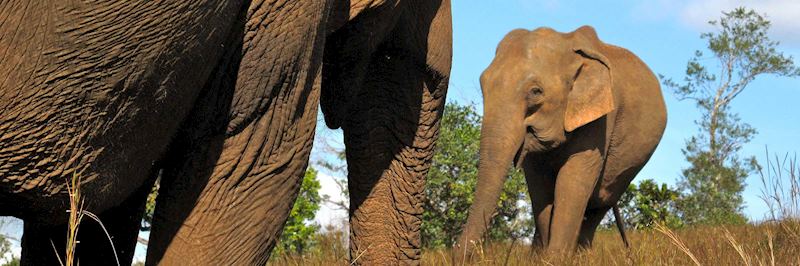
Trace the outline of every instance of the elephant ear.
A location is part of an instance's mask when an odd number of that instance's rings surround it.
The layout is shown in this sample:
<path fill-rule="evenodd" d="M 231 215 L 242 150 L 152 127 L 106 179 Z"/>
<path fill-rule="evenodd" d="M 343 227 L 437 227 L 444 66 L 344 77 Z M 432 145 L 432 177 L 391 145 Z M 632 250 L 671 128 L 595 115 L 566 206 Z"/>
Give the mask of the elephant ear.
<path fill-rule="evenodd" d="M 577 128 L 598 119 L 614 110 L 615 106 L 612 91 L 612 86 L 611 67 L 607 58 L 601 54 L 593 50 L 586 48 L 577 48 L 573 51 L 578 54 L 581 61 L 575 75 L 572 87 L 568 95 L 567 100 L 565 116 L 565 130 L 570 133 Z"/>

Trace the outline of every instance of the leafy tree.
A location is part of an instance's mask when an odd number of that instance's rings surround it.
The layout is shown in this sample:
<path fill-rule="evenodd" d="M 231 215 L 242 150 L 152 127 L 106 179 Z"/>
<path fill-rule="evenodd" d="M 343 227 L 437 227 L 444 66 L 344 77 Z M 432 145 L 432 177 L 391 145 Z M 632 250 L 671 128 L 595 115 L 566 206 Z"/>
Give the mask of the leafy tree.
<path fill-rule="evenodd" d="M 682 170 L 682 179 L 678 185 L 686 194 L 678 200 L 678 205 L 685 221 L 691 224 L 745 223 L 747 218 L 742 214 L 744 179 L 759 168 L 755 157 L 740 158 L 738 154 L 743 144 L 748 143 L 757 132 L 755 128 L 741 121 L 737 114 L 731 110 L 731 103 L 756 77 L 765 74 L 792 77 L 800 76 L 800 69 L 794 66 L 793 59 L 776 50 L 778 42 L 770 40 L 767 33 L 771 23 L 756 12 L 741 7 L 725 13 L 721 20 L 708 22 L 719 31 L 701 34 L 701 38 L 708 40 L 708 49 L 716 60 L 713 69 L 703 64 L 707 61 L 699 49 L 687 64 L 686 75 L 682 83 L 661 77 L 665 86 L 671 88 L 678 99 L 693 101 L 701 112 L 701 119 L 694 121 L 699 127 L 699 133 L 688 140 L 683 152 L 690 166 Z"/>
<path fill-rule="evenodd" d="M 675 189 L 671 188 L 666 184 L 659 185 L 653 179 L 646 179 L 639 182 L 638 186 L 632 183 L 620 200 L 619 205 L 625 221 L 629 228 L 640 229 L 650 228 L 658 222 L 672 228 L 682 227 L 682 222 L 677 213 L 676 201 L 681 194 Z"/>
<path fill-rule="evenodd" d="M 433 247 L 452 246 L 461 230 L 461 226 L 465 223 L 477 181 L 480 139 L 481 117 L 476 113 L 474 104 L 460 105 L 451 103 L 446 105 L 434 154 L 433 161 L 426 180 L 424 207 L 422 222 L 422 239 L 424 247 Z M 530 235 L 533 229 L 532 223 L 528 217 L 529 209 L 519 204 L 528 200 L 524 178 L 521 172 L 515 169 L 510 171 L 498 204 L 497 212 L 493 219 L 492 225 L 487 235 L 488 239 L 514 239 L 524 235 Z"/>
<path fill-rule="evenodd" d="M 306 250 L 314 245 L 317 238 L 315 236 L 321 227 L 317 224 L 312 224 L 315 214 L 320 208 L 322 198 L 319 194 L 319 189 L 322 187 L 317 179 L 317 170 L 309 167 L 305 173 L 299 194 L 292 209 L 281 236 L 280 241 L 276 249 L 276 253 L 290 252 L 301 254 Z"/>

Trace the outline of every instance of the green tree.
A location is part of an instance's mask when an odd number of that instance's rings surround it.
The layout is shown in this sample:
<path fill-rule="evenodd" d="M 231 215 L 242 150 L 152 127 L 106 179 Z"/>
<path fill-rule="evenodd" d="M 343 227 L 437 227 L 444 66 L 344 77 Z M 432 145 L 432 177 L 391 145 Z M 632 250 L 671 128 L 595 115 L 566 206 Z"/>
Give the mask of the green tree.
<path fill-rule="evenodd" d="M 619 205 L 626 224 L 629 228 L 640 229 L 650 228 L 657 223 L 663 224 L 671 228 L 681 227 L 683 223 L 677 213 L 676 202 L 680 194 L 676 189 L 670 188 L 666 183 L 660 185 L 651 179 L 646 179 L 639 182 L 638 186 L 635 184 L 630 184 L 626 192 L 620 200 Z"/>
<path fill-rule="evenodd" d="M 452 246 L 467 218 L 469 208 L 473 200 L 473 194 L 477 180 L 480 139 L 481 117 L 476 113 L 474 104 L 461 105 L 451 103 L 446 105 L 434 154 L 433 161 L 426 180 L 422 233 L 423 247 L 435 247 Z M 524 177 L 520 170 L 513 169 L 508 176 L 490 230 L 487 234 L 488 239 L 502 239 L 517 238 L 523 235 L 529 235 L 534 228 L 528 217 L 529 209 L 521 205 L 520 202 L 528 202 Z"/>
<path fill-rule="evenodd" d="M 319 194 L 319 189 L 322 187 L 317 179 L 317 170 L 309 167 L 304 175 L 299 194 L 294 204 L 289 217 L 286 223 L 276 250 L 276 254 L 287 252 L 291 252 L 297 254 L 302 254 L 315 244 L 317 237 L 315 237 L 321 227 L 317 223 L 312 223 L 316 213 L 320 209 L 320 205 L 323 199 Z"/>
<path fill-rule="evenodd" d="M 778 42 L 770 40 L 767 34 L 771 23 L 754 11 L 739 7 L 730 12 L 723 12 L 723 17 L 718 21 L 708 22 L 719 31 L 701 34 L 701 38 L 706 39 L 714 60 L 712 66 L 703 65 L 708 60 L 699 49 L 687 64 L 686 75 L 682 83 L 661 77 L 665 86 L 672 89 L 677 98 L 694 102 L 701 112 L 701 119 L 694 121 L 699 127 L 699 133 L 687 140 L 683 153 L 691 166 L 683 170 L 679 188 L 686 193 L 677 202 L 685 222 L 692 224 L 746 223 L 746 217 L 742 214 L 744 179 L 759 168 L 754 156 L 740 158 L 738 154 L 742 146 L 750 141 L 757 132 L 755 128 L 743 122 L 731 108 L 732 101 L 758 76 L 765 74 L 792 77 L 800 76 L 800 69 L 794 66 L 793 59 L 776 50 Z"/>

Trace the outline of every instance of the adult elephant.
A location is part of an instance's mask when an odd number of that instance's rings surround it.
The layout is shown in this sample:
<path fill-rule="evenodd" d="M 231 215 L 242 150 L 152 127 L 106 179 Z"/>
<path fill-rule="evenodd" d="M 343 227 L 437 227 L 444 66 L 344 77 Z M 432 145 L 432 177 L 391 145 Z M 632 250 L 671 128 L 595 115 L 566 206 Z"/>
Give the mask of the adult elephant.
<path fill-rule="evenodd" d="M 494 212 L 509 164 L 513 162 L 524 170 L 529 190 L 536 227 L 535 241 L 553 251 L 573 251 L 578 245 L 590 246 L 596 229 L 607 211 L 615 205 L 632 180 L 650 158 L 662 136 L 666 122 L 666 111 L 658 80 L 644 63 L 628 50 L 601 42 L 592 27 L 584 26 L 571 33 L 559 33 L 545 27 L 533 31 L 516 30 L 509 33 L 498 46 L 496 57 L 480 78 L 484 99 L 484 116 L 481 139 L 479 177 L 473 205 L 459 241 L 461 258 L 485 230 Z"/>
<path fill-rule="evenodd" d="M 329 127 L 343 127 L 350 170 L 351 212 L 351 252 L 358 263 L 418 262 L 422 189 L 443 108 L 451 60 L 450 1 L 367 1 L 209 1 L 11 1 L 0 2 L 0 135 L 0 214 L 24 219 L 22 263 L 28 265 L 56 265 L 54 249 L 63 254 L 66 233 L 67 183 L 74 177 L 80 178 L 86 210 L 98 215 L 113 239 L 118 254 L 112 252 L 100 227 L 88 221 L 81 225 L 77 255 L 83 265 L 111 264 L 118 255 L 122 264 L 130 264 L 145 200 L 157 175 L 162 177 L 146 264 L 264 264 L 277 240 L 298 191 L 311 148 L 320 98 Z"/>

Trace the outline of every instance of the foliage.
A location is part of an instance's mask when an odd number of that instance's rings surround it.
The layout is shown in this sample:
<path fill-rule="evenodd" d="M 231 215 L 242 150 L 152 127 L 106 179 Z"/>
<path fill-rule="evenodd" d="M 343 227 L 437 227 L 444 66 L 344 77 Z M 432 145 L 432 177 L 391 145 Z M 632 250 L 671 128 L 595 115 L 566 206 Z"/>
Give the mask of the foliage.
<path fill-rule="evenodd" d="M 682 222 L 678 216 L 675 202 L 678 198 L 680 194 L 676 189 L 671 188 L 666 184 L 662 183 L 660 186 L 653 179 L 646 179 L 639 182 L 638 186 L 631 183 L 626 192 L 619 201 L 619 205 L 624 218 L 625 222 L 629 228 L 640 229 L 651 228 L 657 223 L 662 224 L 670 228 L 677 228 L 682 226 Z"/>
<path fill-rule="evenodd" d="M 474 104 L 460 105 L 451 103 L 446 105 L 435 150 L 432 164 L 426 180 L 424 210 L 422 221 L 422 239 L 424 248 L 451 246 L 459 235 L 468 215 L 468 210 L 472 203 L 475 186 L 477 182 L 480 138 L 481 117 L 476 113 Z M 530 211 L 518 203 L 529 201 L 525 194 L 527 189 L 523 174 L 519 171 L 514 169 L 509 171 L 492 225 L 486 236 L 490 239 L 514 239 L 531 234 L 534 226 L 527 215 Z"/>
<path fill-rule="evenodd" d="M 309 167 L 305 173 L 302 182 L 300 191 L 295 201 L 289 217 L 285 224 L 279 243 L 276 249 L 276 254 L 291 252 L 301 254 L 310 247 L 317 243 L 314 237 L 318 232 L 321 227 L 317 224 L 312 224 L 315 214 L 320 208 L 322 198 L 319 194 L 319 189 L 322 187 L 317 179 L 317 170 Z"/>
<path fill-rule="evenodd" d="M 154 212 L 155 208 L 156 199 L 158 195 L 158 191 L 160 187 L 160 176 L 155 182 L 150 192 L 147 197 L 146 202 L 145 211 L 141 225 L 140 230 L 143 231 L 149 231 L 151 227 Z"/>
<path fill-rule="evenodd" d="M 682 171 L 682 179 L 678 185 L 686 194 L 678 200 L 678 206 L 685 221 L 691 224 L 745 223 L 746 219 L 741 212 L 743 201 L 741 193 L 744 189 L 744 179 L 760 168 L 754 157 L 740 158 L 738 154 L 743 145 L 749 142 L 757 132 L 751 125 L 740 121 L 738 115 L 731 110 L 731 102 L 758 76 L 764 74 L 792 77 L 800 75 L 800 69 L 794 66 L 793 59 L 776 50 L 778 42 L 770 40 L 767 33 L 771 23 L 755 11 L 737 8 L 730 12 L 723 12 L 724 16 L 720 20 L 709 22 L 720 31 L 701 34 L 701 38 L 708 40 L 708 49 L 717 60 L 714 70 L 706 66 L 703 52 L 699 51 L 688 61 L 684 83 L 679 83 L 661 76 L 664 86 L 671 88 L 679 99 L 693 101 L 701 112 L 701 119 L 694 121 L 699 127 L 699 133 L 688 140 L 683 152 L 690 166 Z M 718 70 L 720 75 L 710 74 Z"/>

